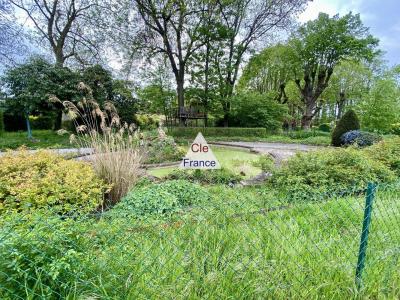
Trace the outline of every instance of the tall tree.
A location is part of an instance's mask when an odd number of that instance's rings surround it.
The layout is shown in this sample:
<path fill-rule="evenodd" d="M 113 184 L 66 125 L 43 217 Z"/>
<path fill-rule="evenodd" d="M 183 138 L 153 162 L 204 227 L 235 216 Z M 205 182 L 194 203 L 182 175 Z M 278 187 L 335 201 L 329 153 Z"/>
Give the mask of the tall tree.
<path fill-rule="evenodd" d="M 62 67 L 69 58 L 74 58 L 82 64 L 86 64 L 86 56 L 92 57 L 96 57 L 99 53 L 98 45 L 91 39 L 87 36 L 88 30 L 87 25 L 90 18 L 90 9 L 95 5 L 93 1 L 87 0 L 9 0 L 14 6 L 23 10 L 34 25 L 36 31 L 41 39 L 46 41 L 47 46 L 49 46 L 54 56 L 57 65 Z"/>
<path fill-rule="evenodd" d="M 9 65 L 14 65 L 16 58 L 22 54 L 25 47 L 24 46 L 22 40 L 22 31 L 16 24 L 11 4 L 5 1 L 0 1 L 0 64 Z"/>
<path fill-rule="evenodd" d="M 302 127 L 308 130 L 314 117 L 322 107 L 318 103 L 318 99 L 327 87 L 336 66 L 343 60 L 352 60 L 356 61 L 365 60 L 371 60 L 376 54 L 375 48 L 378 44 L 378 40 L 369 34 L 368 28 L 364 27 L 358 14 L 354 16 L 351 12 L 340 18 L 337 14 L 331 18 L 326 13 L 321 13 L 316 20 L 310 21 L 303 25 L 298 30 L 292 37 L 289 43 L 293 51 L 292 60 L 294 68 L 302 70 L 296 74 L 295 81 L 304 103 L 304 112 L 302 118 Z"/>
<path fill-rule="evenodd" d="M 194 0 L 166 0 L 162 1 L 150 0 L 134 0 L 142 21 L 145 26 L 142 35 L 146 43 L 145 47 L 153 54 L 158 53 L 164 54 L 168 59 L 175 78 L 177 87 L 178 104 L 179 108 L 184 107 L 184 87 L 187 63 L 196 50 L 203 45 L 204 41 L 201 39 L 202 33 L 201 29 L 205 15 L 205 2 Z"/>
<path fill-rule="evenodd" d="M 290 24 L 295 14 L 302 10 L 307 2 L 307 0 L 284 0 L 276 1 L 254 0 L 231 0 L 227 1 L 216 1 L 219 5 L 218 12 L 220 16 L 220 23 L 226 30 L 226 38 L 217 45 L 218 50 L 214 61 L 217 67 L 220 85 L 220 98 L 224 113 L 225 126 L 228 126 L 228 117 L 231 106 L 230 99 L 233 94 L 234 88 L 237 81 L 240 67 L 246 54 L 257 41 L 259 41 L 273 30 L 282 29 L 286 29 Z"/>

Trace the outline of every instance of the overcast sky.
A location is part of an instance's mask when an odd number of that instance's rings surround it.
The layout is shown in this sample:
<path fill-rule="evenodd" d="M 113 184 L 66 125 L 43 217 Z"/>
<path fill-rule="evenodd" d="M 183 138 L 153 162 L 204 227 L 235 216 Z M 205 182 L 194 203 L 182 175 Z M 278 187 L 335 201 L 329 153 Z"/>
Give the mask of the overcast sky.
<path fill-rule="evenodd" d="M 400 64 L 400 0 L 315 0 L 309 3 L 308 8 L 300 15 L 299 20 L 301 22 L 305 22 L 316 18 L 320 12 L 325 12 L 332 16 L 337 13 L 343 15 L 350 11 L 354 13 L 359 13 L 364 24 L 370 28 L 370 32 L 380 40 L 380 48 L 387 53 L 383 56 L 388 62 L 389 65 Z"/>

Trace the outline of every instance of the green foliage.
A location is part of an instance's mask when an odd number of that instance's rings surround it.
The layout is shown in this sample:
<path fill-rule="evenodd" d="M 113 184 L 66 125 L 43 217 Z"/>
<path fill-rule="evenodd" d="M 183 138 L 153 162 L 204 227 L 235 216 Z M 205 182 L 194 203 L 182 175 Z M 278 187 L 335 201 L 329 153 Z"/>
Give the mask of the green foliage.
<path fill-rule="evenodd" d="M 169 106 L 174 102 L 176 93 L 168 88 L 163 86 L 162 84 L 152 84 L 146 87 L 136 90 L 139 98 L 139 109 L 141 112 L 157 114 L 161 114 L 165 113 Z"/>
<path fill-rule="evenodd" d="M 146 157 L 145 162 L 150 164 L 154 163 L 175 162 L 181 160 L 185 154 L 185 150 L 181 147 L 177 146 L 173 138 L 169 136 L 167 136 L 161 139 L 157 138 L 150 140 L 147 144 L 148 148 L 146 152 Z"/>
<path fill-rule="evenodd" d="M 322 123 L 324 124 L 320 124 L 318 128 L 319 131 L 325 132 L 329 132 L 331 131 L 331 127 L 330 124 L 326 123 Z"/>
<path fill-rule="evenodd" d="M 53 215 L 37 214 L 23 216 L 18 213 L 4 216 L 0 225 L 0 236 L 7 236 L 7 240 L 0 243 L 0 276 L 1 288 L 0 294 L 3 299 L 25 298 L 27 297 L 47 299 L 60 298 L 66 298 L 69 293 L 73 294 L 75 282 L 82 278 L 87 271 L 86 258 L 88 254 L 85 247 L 91 239 L 81 233 L 84 226 L 78 224 L 71 219 L 62 220 Z"/>
<path fill-rule="evenodd" d="M 390 133 L 397 135 L 399 135 L 400 137 L 400 122 L 398 123 L 391 124 Z"/>
<path fill-rule="evenodd" d="M 31 125 L 32 129 L 39 130 L 50 130 L 54 129 L 54 117 L 50 116 L 29 116 L 29 118 Z"/>
<path fill-rule="evenodd" d="M 23 150 L 17 153 L 7 153 L 0 158 L 0 213 L 4 213 L 10 211 L 30 211 L 38 209 L 48 209 L 63 214 L 91 212 L 102 204 L 103 199 L 103 195 L 107 187 L 101 180 L 96 177 L 94 172 L 89 164 L 70 160 L 66 160 L 59 156 L 43 151 L 32 154 Z"/>
<path fill-rule="evenodd" d="M 53 112 L 55 108 L 62 109 L 58 106 L 56 107 L 49 102 L 49 95 L 56 95 L 61 101 L 73 99 L 77 93 L 76 86 L 79 81 L 79 74 L 73 72 L 67 68 L 63 68 L 55 66 L 40 58 L 36 58 L 26 63 L 12 69 L 7 70 L 3 79 L 7 92 L 8 96 L 5 102 L 6 113 L 22 116 L 28 114 L 48 114 Z"/>
<path fill-rule="evenodd" d="M 369 131 L 376 131 L 384 133 L 389 133 L 393 124 L 398 122 L 400 119 L 400 90 L 395 79 L 387 77 L 387 78 L 378 79 L 374 84 L 369 92 L 366 96 L 364 101 L 360 104 L 361 126 Z"/>
<path fill-rule="evenodd" d="M 271 184 L 278 189 L 290 200 L 303 199 L 309 199 L 318 200 L 324 193 L 341 193 L 352 192 L 356 193 L 364 189 L 368 182 L 390 182 L 396 179 L 393 172 L 382 163 L 373 159 L 362 151 L 350 147 L 345 149 L 336 149 L 316 151 L 298 154 L 290 159 L 273 175 Z"/>
<path fill-rule="evenodd" d="M 24 117 L 23 116 L 10 113 L 4 112 L 4 119 L 5 131 L 9 132 L 22 131 L 26 130 L 26 121 Z"/>
<path fill-rule="evenodd" d="M 353 110 L 348 110 L 338 122 L 335 128 L 332 133 L 332 145 L 335 146 L 340 146 L 342 145 L 341 136 L 345 133 L 353 130 L 357 130 L 360 129 L 360 126 L 358 118 L 356 114 Z"/>
<path fill-rule="evenodd" d="M 141 114 L 137 114 L 135 115 L 134 116 L 134 123 L 138 125 L 141 129 L 148 129 L 146 130 L 156 129 L 159 125 L 160 121 L 160 117 L 157 115 Z"/>
<path fill-rule="evenodd" d="M 138 217 L 143 216 L 167 214 L 181 210 L 184 207 L 196 203 L 205 201 L 209 199 L 209 194 L 199 186 L 184 180 L 174 180 L 152 185 L 148 185 L 140 188 L 135 188 L 130 192 L 112 209 L 111 214 L 114 214 L 118 216 L 124 216 L 133 215 Z"/>
<path fill-rule="evenodd" d="M 121 119 L 121 121 L 130 124 L 135 122 L 134 116 L 138 109 L 137 100 L 133 97 L 132 92 L 128 85 L 128 83 L 122 80 L 114 80 L 112 84 L 112 91 L 113 95 L 112 102 L 116 108 Z"/>
<path fill-rule="evenodd" d="M 246 92 L 236 95 L 232 100 L 233 111 L 231 113 L 229 124 L 230 126 L 245 127 L 264 127 L 269 131 L 275 131 L 281 128 L 284 120 L 287 116 L 287 107 L 277 102 L 271 94 L 263 94 Z"/>
<path fill-rule="evenodd" d="M 113 98 L 113 81 L 111 72 L 107 70 L 102 66 L 97 64 L 97 65 L 90 66 L 84 69 L 81 75 L 81 81 L 82 81 L 91 88 L 93 94 L 93 98 L 101 105 L 103 105 L 105 101 L 111 101 Z"/>
<path fill-rule="evenodd" d="M 374 159 L 374 160 L 379 161 L 384 164 L 397 174 L 397 176 L 400 176 L 400 137 L 396 137 L 394 138 L 386 139 L 372 146 L 365 149 L 365 153 Z"/>
<path fill-rule="evenodd" d="M 0 110 L 0 135 L 2 135 L 3 134 L 5 130 L 4 121 L 4 114 L 2 110 Z"/>
<path fill-rule="evenodd" d="M 249 136 L 254 137 L 261 137 L 266 136 L 267 132 L 265 128 L 249 128 L 227 127 L 173 127 L 168 129 L 168 133 L 173 136 L 178 137 L 194 137 L 200 132 L 205 136 L 217 137 L 218 136 L 232 136 L 245 137 Z"/>
<path fill-rule="evenodd" d="M 174 180 L 187 180 L 191 182 L 199 183 L 204 184 L 230 184 L 239 182 L 242 178 L 240 176 L 235 174 L 231 171 L 225 168 L 210 170 L 181 170 L 179 169 L 175 170 L 167 176 L 167 179 Z"/>
<path fill-rule="evenodd" d="M 274 159 L 269 155 L 260 155 L 258 160 L 253 163 L 254 166 L 261 168 L 262 171 L 267 172 L 271 172 L 275 167 Z"/>

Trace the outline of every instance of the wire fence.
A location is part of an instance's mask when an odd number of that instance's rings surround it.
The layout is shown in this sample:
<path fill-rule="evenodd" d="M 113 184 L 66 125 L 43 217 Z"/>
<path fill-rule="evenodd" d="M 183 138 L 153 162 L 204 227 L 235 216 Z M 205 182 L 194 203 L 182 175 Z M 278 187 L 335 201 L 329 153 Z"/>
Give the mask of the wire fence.
<path fill-rule="evenodd" d="M 396 299 L 400 297 L 400 183 L 386 185 L 371 185 L 364 192 L 357 189 L 346 190 L 340 195 L 319 195 L 311 200 L 282 199 L 270 196 L 262 189 L 236 191 L 225 187 L 223 196 L 164 217 L 151 216 L 139 218 L 101 214 L 86 216 L 55 216 L 51 213 L 11 214 L 0 216 L 0 299 L 233 299 L 298 299 L 321 298 L 344 299 L 363 297 Z"/>

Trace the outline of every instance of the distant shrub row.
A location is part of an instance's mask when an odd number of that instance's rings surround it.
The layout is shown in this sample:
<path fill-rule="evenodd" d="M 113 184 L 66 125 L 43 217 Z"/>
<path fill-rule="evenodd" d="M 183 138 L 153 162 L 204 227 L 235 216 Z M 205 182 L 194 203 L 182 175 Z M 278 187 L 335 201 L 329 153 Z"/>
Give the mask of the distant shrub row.
<path fill-rule="evenodd" d="M 248 128 L 226 127 L 173 127 L 168 130 L 168 134 L 177 137 L 195 137 L 199 131 L 205 136 L 244 136 L 261 137 L 267 135 L 267 130 L 264 128 Z"/>

